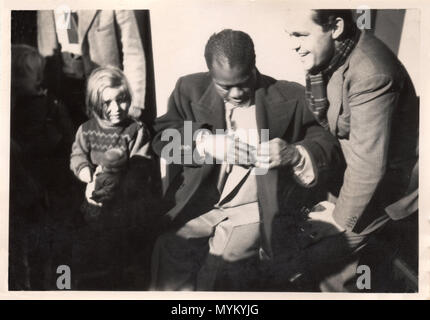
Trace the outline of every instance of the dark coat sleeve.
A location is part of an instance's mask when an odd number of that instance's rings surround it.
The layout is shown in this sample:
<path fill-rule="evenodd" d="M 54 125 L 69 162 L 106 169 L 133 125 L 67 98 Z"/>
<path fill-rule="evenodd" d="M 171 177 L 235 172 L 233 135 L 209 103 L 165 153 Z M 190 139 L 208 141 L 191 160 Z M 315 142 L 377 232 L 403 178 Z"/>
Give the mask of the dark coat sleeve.
<path fill-rule="evenodd" d="M 323 184 L 330 185 L 329 190 L 339 188 L 339 180 L 341 180 L 345 169 L 345 164 L 339 142 L 330 132 L 319 125 L 314 116 L 310 111 L 306 104 L 304 96 L 299 97 L 296 113 L 296 126 L 300 127 L 300 139 L 295 143 L 304 147 L 310 156 L 315 176 L 314 180 L 310 185 L 305 185 L 297 178 L 296 180 L 303 186 L 309 188 L 316 186 L 318 184 Z"/>
<path fill-rule="evenodd" d="M 203 163 L 196 162 L 193 157 L 193 153 L 195 148 L 195 143 L 192 138 L 197 130 L 201 129 L 208 128 L 207 124 L 201 122 L 195 121 L 191 108 L 191 102 L 185 91 L 183 77 L 177 81 L 175 88 L 168 101 L 168 106 L 166 114 L 156 119 L 154 124 L 155 136 L 152 142 L 152 146 L 155 153 L 161 158 L 167 161 L 169 165 L 174 158 L 174 163 L 180 163 L 186 166 L 199 166 Z M 185 127 L 189 125 L 187 129 Z"/>

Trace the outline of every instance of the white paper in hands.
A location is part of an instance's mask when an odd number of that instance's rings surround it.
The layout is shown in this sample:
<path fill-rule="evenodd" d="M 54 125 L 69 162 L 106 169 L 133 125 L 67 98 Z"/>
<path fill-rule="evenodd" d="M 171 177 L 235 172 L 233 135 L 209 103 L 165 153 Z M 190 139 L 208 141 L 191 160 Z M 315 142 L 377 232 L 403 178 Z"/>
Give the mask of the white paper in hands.
<path fill-rule="evenodd" d="M 226 162 L 226 163 L 248 167 L 253 166 L 256 162 L 257 148 L 240 139 L 239 135 L 233 134 L 211 134 L 206 136 L 202 139 L 203 149 L 205 154 L 210 160 L 214 160 L 218 163 Z"/>

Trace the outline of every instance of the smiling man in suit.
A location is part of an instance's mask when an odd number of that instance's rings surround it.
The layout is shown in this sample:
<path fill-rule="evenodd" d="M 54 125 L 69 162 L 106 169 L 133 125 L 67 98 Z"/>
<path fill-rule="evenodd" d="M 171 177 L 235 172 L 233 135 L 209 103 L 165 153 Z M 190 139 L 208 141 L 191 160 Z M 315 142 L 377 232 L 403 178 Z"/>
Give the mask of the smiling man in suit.
<path fill-rule="evenodd" d="M 336 139 L 316 122 L 312 114 L 305 106 L 303 87 L 296 83 L 279 81 L 259 73 L 255 65 L 255 54 L 253 41 L 246 33 L 227 29 L 212 35 L 206 44 L 205 57 L 209 72 L 192 74 L 180 78 L 169 100 L 167 113 L 155 120 L 156 135 L 153 141 L 153 148 L 158 155 L 165 156 L 164 148 L 171 148 L 171 142 L 164 139 L 165 130 L 177 129 L 181 143 L 175 147 L 184 154 L 195 154 L 209 161 L 197 161 L 196 156 L 192 163 L 176 163 L 169 166 L 169 183 L 166 198 L 174 202 L 166 214 L 169 229 L 159 237 L 155 246 L 152 264 L 152 290 L 258 290 L 258 268 L 260 260 L 269 261 L 276 259 L 279 234 L 274 229 L 289 233 L 276 222 L 280 215 L 290 222 L 294 220 L 294 213 L 315 194 L 313 188 L 320 185 L 326 172 L 339 161 L 339 149 Z M 252 134 L 263 129 L 268 130 L 268 138 Z M 223 151 L 230 148 L 232 141 L 236 142 L 231 149 L 234 155 L 230 157 Z M 190 130 L 183 129 L 187 120 Z"/>
<path fill-rule="evenodd" d="M 370 33 L 358 29 L 350 10 L 308 10 L 298 12 L 294 9 L 286 16 L 286 30 L 290 37 L 292 49 L 297 52 L 306 72 L 306 96 L 308 107 L 322 126 L 339 140 L 346 162 L 346 169 L 342 186 L 333 211 L 323 210 L 312 212 L 303 233 L 312 235 L 313 243 L 294 263 L 286 267 L 291 273 L 295 268 L 298 273 L 305 272 L 309 278 L 322 279 L 320 289 L 332 291 L 357 290 L 353 281 L 353 287 L 347 287 L 349 280 L 353 280 L 357 271 L 357 253 L 361 251 L 373 236 L 385 226 L 390 219 L 400 219 L 415 211 L 416 205 L 393 211 L 391 205 L 411 193 L 409 181 L 418 156 L 418 100 L 412 83 L 404 67 L 393 53 L 378 39 Z M 332 270 L 344 270 L 339 273 L 328 273 Z M 310 270 L 304 271 L 303 266 Z"/>

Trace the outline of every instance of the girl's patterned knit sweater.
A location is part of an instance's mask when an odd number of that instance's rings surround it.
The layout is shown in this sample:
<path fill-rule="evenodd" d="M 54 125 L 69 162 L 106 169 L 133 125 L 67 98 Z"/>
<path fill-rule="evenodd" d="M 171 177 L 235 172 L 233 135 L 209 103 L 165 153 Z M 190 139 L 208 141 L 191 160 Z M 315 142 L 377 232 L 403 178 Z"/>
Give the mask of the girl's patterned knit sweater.
<path fill-rule="evenodd" d="M 149 132 L 145 126 L 130 119 L 126 119 L 118 125 L 114 125 L 107 121 L 101 119 L 94 114 L 94 117 L 81 125 L 77 131 L 75 141 L 72 147 L 70 166 L 75 175 L 78 176 L 81 169 L 88 166 L 93 173 L 95 169 L 101 162 L 100 161 L 105 151 L 114 148 L 119 148 L 125 151 L 129 158 L 135 155 L 139 155 L 149 158 L 149 154 L 150 136 Z"/>

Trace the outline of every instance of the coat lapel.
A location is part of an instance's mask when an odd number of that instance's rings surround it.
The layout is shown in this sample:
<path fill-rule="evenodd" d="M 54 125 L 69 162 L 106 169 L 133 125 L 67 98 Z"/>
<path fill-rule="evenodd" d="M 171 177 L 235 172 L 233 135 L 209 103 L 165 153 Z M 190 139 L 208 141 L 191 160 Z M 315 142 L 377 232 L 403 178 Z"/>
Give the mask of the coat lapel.
<path fill-rule="evenodd" d="M 327 86 L 327 97 L 330 104 L 327 113 L 327 117 L 330 130 L 333 135 L 336 135 L 337 124 L 337 120 L 341 109 L 342 101 L 343 73 L 341 70 L 337 70 L 332 76 Z"/>
<path fill-rule="evenodd" d="M 349 57 L 348 60 L 339 68 L 334 72 L 327 85 L 327 98 L 330 104 L 327 113 L 327 117 L 330 130 L 331 133 L 336 136 L 338 122 L 338 118 L 341 111 L 343 98 L 343 90 L 344 74 L 349 64 Z"/>
<path fill-rule="evenodd" d="M 269 140 L 278 137 L 282 137 L 287 129 L 293 117 L 296 107 L 298 101 L 294 98 L 290 99 L 284 96 L 282 92 L 273 88 L 271 90 L 270 94 L 267 94 L 264 82 L 261 89 L 257 90 L 256 95 L 256 111 L 257 125 L 261 135 L 260 129 L 269 129 Z"/>
<path fill-rule="evenodd" d="M 79 20 L 78 25 L 79 35 L 82 43 L 84 42 L 83 40 L 85 37 L 96 15 L 100 10 L 79 10 L 78 12 Z"/>
<path fill-rule="evenodd" d="M 195 117 L 197 122 L 207 123 L 211 124 L 214 129 L 226 129 L 225 118 L 225 112 L 224 103 L 222 99 L 217 92 L 212 82 L 211 83 L 205 92 L 197 103 L 191 103 Z"/>
<path fill-rule="evenodd" d="M 282 137 L 287 129 L 291 121 L 296 108 L 297 100 L 293 99 L 276 103 L 271 103 L 267 105 L 266 113 L 268 121 L 269 135 L 270 139 L 278 137 Z"/>
<path fill-rule="evenodd" d="M 212 82 L 197 103 L 191 102 L 192 108 L 196 122 L 206 123 L 211 125 L 213 129 L 225 129 L 224 104 L 222 99 L 217 92 Z M 198 189 L 205 177 L 207 177 L 214 168 L 214 165 L 210 164 L 203 164 L 203 166 L 198 170 L 193 171 L 194 178 L 192 179 L 193 183 L 186 197 L 182 202 L 182 204 L 174 208 L 174 212 L 169 214 L 175 214 L 181 210 Z"/>
<path fill-rule="evenodd" d="M 269 129 L 269 139 L 273 139 L 277 137 L 283 137 L 293 118 L 297 105 L 297 98 L 288 99 L 282 92 L 272 89 L 268 95 L 265 89 L 261 89 L 256 94 L 256 113 L 258 129 L 261 135 L 261 129 Z M 256 175 L 257 185 L 257 189 L 260 208 L 260 213 L 262 222 L 262 232 L 264 236 L 261 237 L 262 245 L 266 254 L 270 257 L 272 256 L 271 243 L 272 226 L 273 218 L 279 211 L 278 204 L 278 170 L 269 170 L 266 174 Z"/>

